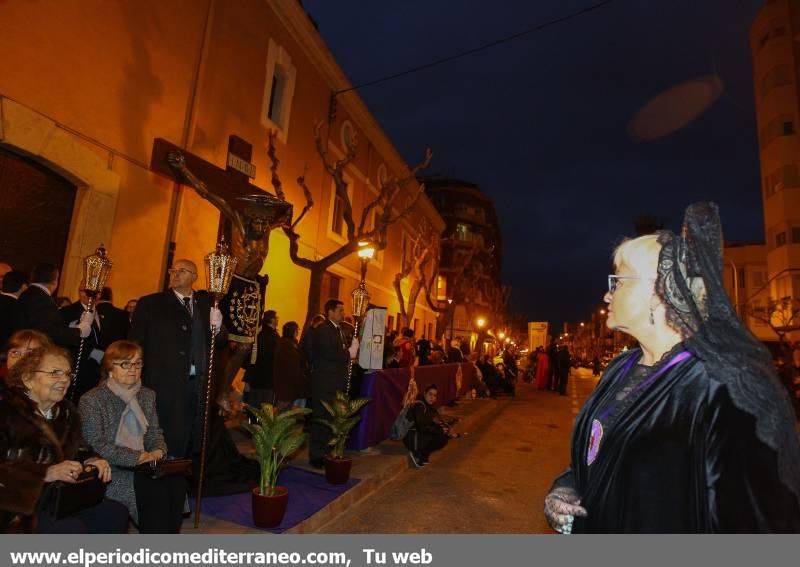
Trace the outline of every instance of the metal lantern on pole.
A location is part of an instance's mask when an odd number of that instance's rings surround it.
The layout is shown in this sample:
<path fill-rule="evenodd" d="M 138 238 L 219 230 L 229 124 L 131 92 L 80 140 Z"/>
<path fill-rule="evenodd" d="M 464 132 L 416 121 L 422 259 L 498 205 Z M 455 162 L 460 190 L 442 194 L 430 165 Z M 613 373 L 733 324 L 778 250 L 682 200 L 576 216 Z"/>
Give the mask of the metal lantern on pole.
<path fill-rule="evenodd" d="M 229 254 L 228 247 L 223 238 L 217 245 L 216 250 L 205 256 L 204 261 L 206 269 L 206 288 L 212 299 L 214 309 L 218 309 L 219 302 L 227 294 L 237 263 L 237 258 Z M 215 347 L 215 339 L 220 329 L 212 324 L 207 377 L 205 387 L 205 398 L 202 428 L 200 463 L 196 494 L 197 498 L 194 521 L 194 527 L 198 529 L 200 517 L 208 439 L 211 397 L 213 386 Z"/>
<path fill-rule="evenodd" d="M 370 298 L 371 297 L 366 288 L 365 280 L 368 262 L 374 257 L 375 251 L 374 245 L 368 241 L 360 241 L 359 246 L 358 255 L 361 261 L 361 279 L 358 287 L 352 291 L 354 327 L 354 337 L 358 337 L 358 332 L 360 321 L 366 313 Z M 348 365 L 346 392 L 349 398 L 352 376 L 353 362 L 351 358 Z"/>
<path fill-rule="evenodd" d="M 94 299 L 104 288 L 110 274 L 112 266 L 112 262 L 107 256 L 107 252 L 102 243 L 93 254 L 83 259 L 83 268 L 82 281 L 84 285 L 82 290 L 87 295 L 88 300 L 85 312 L 94 312 Z M 77 376 L 79 371 L 85 344 L 85 338 L 81 338 L 71 388 L 71 398 L 75 402 Z"/>

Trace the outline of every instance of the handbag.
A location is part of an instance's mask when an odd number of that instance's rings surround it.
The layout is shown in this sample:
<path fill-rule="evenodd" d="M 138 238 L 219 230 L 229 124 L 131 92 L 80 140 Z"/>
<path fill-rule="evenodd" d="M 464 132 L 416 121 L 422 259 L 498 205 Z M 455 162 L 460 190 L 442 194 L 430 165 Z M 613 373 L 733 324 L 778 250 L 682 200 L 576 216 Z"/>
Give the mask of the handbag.
<path fill-rule="evenodd" d="M 86 465 L 83 470 L 76 478 L 74 483 L 59 481 L 54 483 L 54 491 L 52 512 L 55 519 L 61 519 L 75 514 L 80 511 L 94 506 L 100 503 L 105 495 L 106 485 L 100 478 L 98 468 L 92 465 Z"/>
<path fill-rule="evenodd" d="M 192 476 L 192 460 L 184 458 L 170 458 L 168 457 L 160 460 L 137 464 L 133 469 L 135 473 L 148 475 L 153 479 L 159 479 L 168 476 Z"/>
<path fill-rule="evenodd" d="M 46 470 L 46 465 L 23 461 L 5 461 L 0 463 L 0 510 L 26 516 L 30 516 L 35 512 L 37 503 L 42 492 Z"/>
<path fill-rule="evenodd" d="M 407 415 L 410 408 L 415 404 L 422 402 L 416 401 L 404 407 L 403 407 L 392 425 L 389 436 L 393 440 L 403 440 L 410 430 L 414 427 L 414 423 Z"/>

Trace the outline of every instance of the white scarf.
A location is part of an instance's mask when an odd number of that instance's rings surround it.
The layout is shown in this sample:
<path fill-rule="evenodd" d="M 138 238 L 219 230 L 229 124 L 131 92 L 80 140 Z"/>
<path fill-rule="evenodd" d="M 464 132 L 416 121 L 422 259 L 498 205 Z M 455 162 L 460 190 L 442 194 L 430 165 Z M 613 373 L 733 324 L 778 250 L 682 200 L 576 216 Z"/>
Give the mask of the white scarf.
<path fill-rule="evenodd" d="M 137 400 L 137 395 L 142 386 L 141 380 L 131 387 L 122 386 L 110 377 L 105 383 L 109 390 L 125 402 L 126 406 L 122 413 L 115 438 L 115 444 L 135 450 L 144 451 L 144 435 L 149 424 Z"/>

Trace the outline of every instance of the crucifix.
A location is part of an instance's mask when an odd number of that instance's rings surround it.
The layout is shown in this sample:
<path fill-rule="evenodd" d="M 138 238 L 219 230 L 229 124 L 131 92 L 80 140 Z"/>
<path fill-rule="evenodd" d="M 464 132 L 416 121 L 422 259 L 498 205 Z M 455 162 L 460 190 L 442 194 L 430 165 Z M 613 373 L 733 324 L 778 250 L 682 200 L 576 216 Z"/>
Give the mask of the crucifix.
<path fill-rule="evenodd" d="M 235 375 L 249 355 L 254 362 L 256 352 L 255 348 L 263 306 L 263 299 L 268 278 L 259 274 L 268 254 L 270 233 L 274 229 L 291 223 L 292 205 L 280 198 L 265 192 L 249 182 L 255 175 L 255 167 L 250 161 L 252 157 L 252 146 L 243 139 L 232 135 L 229 139 L 226 169 L 221 168 L 161 138 L 154 139 L 150 170 L 166 175 L 180 183 L 187 184 L 221 212 L 219 234 L 231 243 L 231 251 L 238 261 L 229 292 L 220 304 L 229 340 L 229 348 L 219 366 L 225 373 L 217 394 L 217 403 L 224 409 L 228 409 L 228 394 Z"/>

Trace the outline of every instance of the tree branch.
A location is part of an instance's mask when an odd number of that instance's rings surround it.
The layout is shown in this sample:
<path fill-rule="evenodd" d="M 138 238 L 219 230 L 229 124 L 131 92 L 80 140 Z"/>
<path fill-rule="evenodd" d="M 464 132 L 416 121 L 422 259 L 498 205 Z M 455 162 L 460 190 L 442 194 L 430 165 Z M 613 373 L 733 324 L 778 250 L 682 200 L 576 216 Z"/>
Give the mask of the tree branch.
<path fill-rule="evenodd" d="M 280 162 L 277 156 L 274 142 L 277 132 L 270 128 L 269 133 L 268 149 L 267 153 L 272 163 L 271 169 L 271 184 L 275 190 L 276 196 L 285 201 L 286 199 L 278 173 L 278 169 Z"/>
<path fill-rule="evenodd" d="M 309 210 L 313 208 L 314 203 L 312 194 L 308 188 L 305 179 L 308 171 L 308 167 L 306 164 L 303 175 L 297 178 L 297 183 L 303 190 L 306 202 L 306 204 L 301 213 L 292 225 L 290 229 L 294 230 Z"/>

